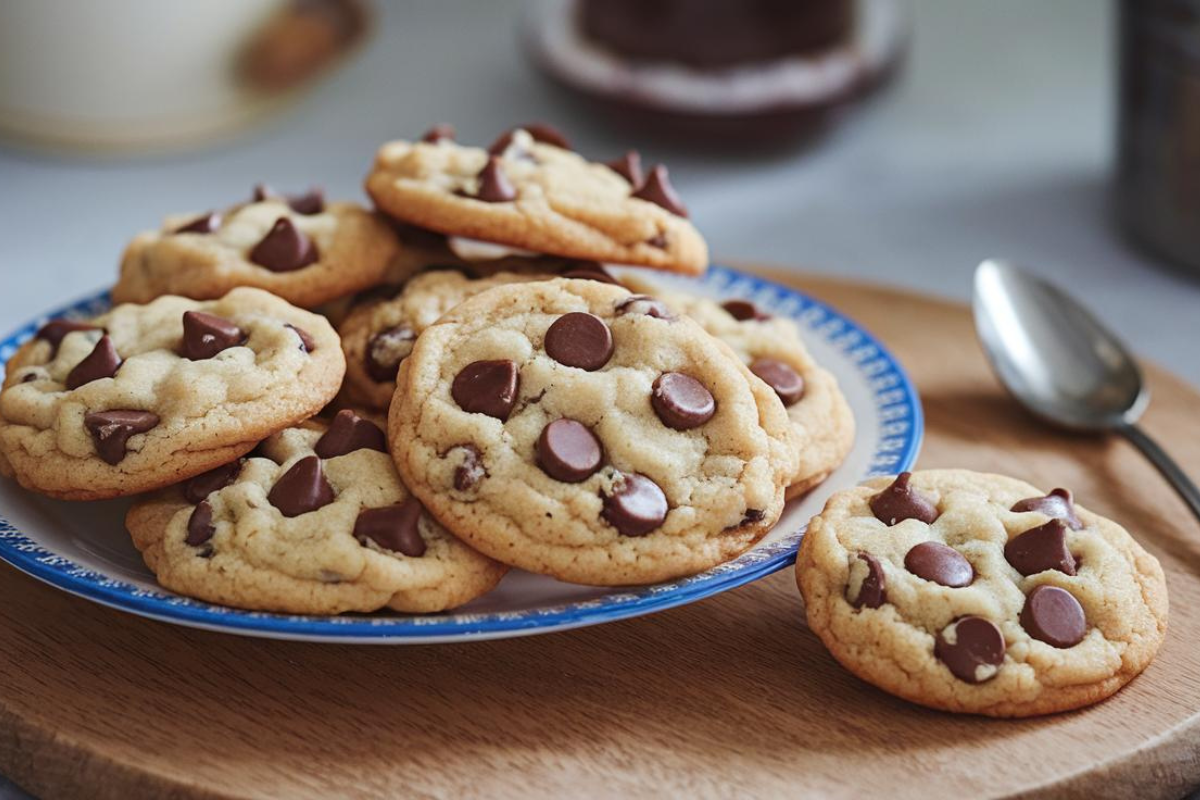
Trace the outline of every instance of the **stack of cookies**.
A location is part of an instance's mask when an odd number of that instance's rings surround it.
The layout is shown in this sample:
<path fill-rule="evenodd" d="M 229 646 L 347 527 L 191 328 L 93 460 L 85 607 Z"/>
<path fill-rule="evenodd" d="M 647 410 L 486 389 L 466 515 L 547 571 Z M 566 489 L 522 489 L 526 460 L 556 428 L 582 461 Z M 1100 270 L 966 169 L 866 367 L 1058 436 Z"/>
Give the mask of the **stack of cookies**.
<path fill-rule="evenodd" d="M 92 320 L 51 320 L 10 360 L 0 400 L 0 472 L 33 491 L 72 501 L 138 495 L 127 515 L 129 533 L 163 586 L 186 595 L 247 609 L 321 614 L 388 609 L 418 613 L 451 609 L 493 589 L 510 567 L 592 585 L 650 584 L 704 570 L 746 552 L 778 521 L 786 501 L 822 481 L 844 458 L 853 440 L 854 422 L 835 380 L 810 357 L 794 325 L 742 300 L 724 303 L 657 289 L 645 277 L 656 270 L 698 275 L 707 267 L 707 249 L 660 164 L 644 169 L 635 151 L 608 163 L 590 162 L 549 126 L 530 125 L 503 133 L 488 149 L 459 145 L 448 125 L 381 148 L 365 184 L 375 209 L 325 199 L 320 189 L 290 196 L 259 185 L 246 200 L 226 208 L 168 217 L 160 230 L 137 235 L 124 253 L 112 311 Z"/>

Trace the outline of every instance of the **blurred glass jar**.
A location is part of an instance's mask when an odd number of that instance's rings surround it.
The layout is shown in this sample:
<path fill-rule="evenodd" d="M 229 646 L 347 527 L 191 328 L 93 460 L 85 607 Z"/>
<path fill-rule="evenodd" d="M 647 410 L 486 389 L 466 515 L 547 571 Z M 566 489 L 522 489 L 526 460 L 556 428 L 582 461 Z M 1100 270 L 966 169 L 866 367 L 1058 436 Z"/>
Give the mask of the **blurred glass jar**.
<path fill-rule="evenodd" d="M 905 53 L 912 26 L 912 0 L 529 0 L 523 28 L 527 51 L 549 77 L 599 109 L 603 119 L 677 137 L 736 146 L 746 142 L 796 139 L 820 129 L 839 111 L 855 104 L 895 72 Z"/>
<path fill-rule="evenodd" d="M 366 17 L 360 0 L 207 0 L 202 3 L 164 2 L 160 0 L 5 0 L 0 3 L 0 134 L 40 147 L 130 152 L 207 143 L 261 118 L 280 107 L 362 37 Z"/>
<path fill-rule="evenodd" d="M 1200 0 L 1121 0 L 1119 21 L 1120 55 L 1117 187 L 1116 207 L 1124 227 L 1135 240 L 1157 254 L 1200 274 Z"/>

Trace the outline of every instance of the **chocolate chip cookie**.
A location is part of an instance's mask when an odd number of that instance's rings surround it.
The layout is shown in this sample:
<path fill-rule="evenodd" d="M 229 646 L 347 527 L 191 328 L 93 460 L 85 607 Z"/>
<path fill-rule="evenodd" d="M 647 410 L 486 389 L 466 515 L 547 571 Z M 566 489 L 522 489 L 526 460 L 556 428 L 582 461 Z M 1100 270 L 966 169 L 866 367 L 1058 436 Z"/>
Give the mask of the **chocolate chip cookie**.
<path fill-rule="evenodd" d="M 646 584 L 697 572 L 739 555 L 765 534 L 782 512 L 784 488 L 796 469 L 794 432 L 780 403 L 765 383 L 750 380 L 748 370 L 730 350 L 688 318 L 671 314 L 663 304 L 599 281 L 557 279 L 496 287 L 462 303 L 424 331 L 401 366 L 389 422 L 389 439 L 401 476 L 439 521 L 474 547 L 506 563 L 573 582 L 601 585 Z"/>
<path fill-rule="evenodd" d="M 126 524 L 146 562 L 164 587 L 185 595 L 240 608 L 291 613 L 326 614 L 387 608 L 410 613 L 431 613 L 458 606 L 494 588 L 508 568 L 470 549 L 439 526 L 402 484 L 387 453 L 383 429 L 350 410 L 342 410 L 329 425 L 315 422 L 287 429 L 268 438 L 254 454 L 137 501 L 128 512 Z"/>
<path fill-rule="evenodd" d="M 260 185 L 251 200 L 223 210 L 167 217 L 161 230 L 141 233 L 129 244 L 123 256 L 119 280 L 112 292 L 114 302 L 146 302 L 168 293 L 199 299 L 220 298 L 233 288 L 245 285 L 265 289 L 296 305 L 309 309 L 379 283 L 387 276 L 400 248 L 397 236 L 384 220 L 356 204 L 343 202 L 326 203 L 319 189 L 297 196 L 281 196 Z"/>
<path fill-rule="evenodd" d="M 842 664 L 863 679 L 891 693 L 933 708 L 995 716 L 1031 716 L 1081 707 L 1108 697 L 1148 666 L 1162 642 L 1167 622 L 1167 592 L 1162 567 L 1119 525 L 1074 504 L 1070 491 L 1058 488 L 1047 494 L 1015 478 L 957 470 L 933 470 L 881 479 L 835 494 L 807 529 L 797 560 L 797 579 L 806 603 L 809 625 Z"/>
<path fill-rule="evenodd" d="M 345 369 L 337 335 L 322 317 L 296 308 L 262 290 L 241 287 L 217 301 L 200 302 L 169 295 L 146 305 L 124 304 L 91 321 L 50 320 L 9 361 L 0 401 L 0 469 L 29 489 L 67 500 L 99 499 L 132 494 L 176 483 L 236 458 L 271 433 L 312 415 L 335 397 Z"/>
<path fill-rule="evenodd" d="M 433 130 L 419 142 L 395 141 L 380 148 L 365 187 L 379 209 L 404 223 L 447 234 L 539 253 L 588 260 L 639 265 L 695 274 L 707 269 L 707 248 L 670 183 L 665 167 L 658 165 L 645 171 L 632 155 L 609 164 L 591 162 L 571 150 L 562 135 L 547 126 L 531 125 L 507 132 L 487 149 L 457 144 L 448 130 Z"/>
<path fill-rule="evenodd" d="M 709 298 L 675 290 L 661 290 L 638 276 L 625 276 L 622 282 L 638 291 L 644 291 L 664 299 L 672 308 L 693 318 L 709 332 L 730 346 L 749 367 L 753 374 L 771 386 L 785 407 L 797 434 L 799 465 L 787 490 L 788 499 L 800 496 L 824 480 L 845 458 L 853 446 L 855 431 L 853 414 L 833 375 L 816 363 L 809 353 L 794 322 L 771 314 L 748 300 L 734 299 L 720 303 Z"/>

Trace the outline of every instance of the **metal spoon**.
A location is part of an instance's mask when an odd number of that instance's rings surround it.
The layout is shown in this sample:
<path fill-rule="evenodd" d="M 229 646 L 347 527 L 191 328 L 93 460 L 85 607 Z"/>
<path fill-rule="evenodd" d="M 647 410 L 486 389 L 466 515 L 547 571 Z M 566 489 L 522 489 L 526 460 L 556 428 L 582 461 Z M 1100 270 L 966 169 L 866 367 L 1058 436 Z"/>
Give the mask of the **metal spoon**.
<path fill-rule="evenodd" d="M 1137 364 L 1124 345 L 1091 314 L 1060 289 L 1001 260 L 990 259 L 981 263 L 975 273 L 973 306 L 977 334 L 993 368 L 1012 395 L 1036 415 L 1052 423 L 1078 431 L 1118 432 L 1140 449 L 1170 483 L 1200 521 L 1200 490 L 1167 453 L 1135 424 L 1147 406 L 1150 397 Z"/>

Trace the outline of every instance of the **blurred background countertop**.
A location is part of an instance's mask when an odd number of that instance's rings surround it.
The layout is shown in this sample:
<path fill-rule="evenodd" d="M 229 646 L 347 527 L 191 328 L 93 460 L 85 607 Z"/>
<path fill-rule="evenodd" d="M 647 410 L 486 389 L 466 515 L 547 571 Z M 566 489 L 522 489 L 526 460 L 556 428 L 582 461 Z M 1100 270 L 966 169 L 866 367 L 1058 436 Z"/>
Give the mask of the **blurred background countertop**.
<path fill-rule="evenodd" d="M 1001 4 L 918 0 L 913 49 L 897 81 L 822 140 L 802 151 L 689 152 L 656 140 L 638 141 L 599 125 L 540 76 L 516 45 L 520 2 L 460 2 L 377 3 L 377 29 L 362 54 L 292 110 L 233 142 L 191 154 L 93 160 L 0 149 L 0 268 L 7 279 L 0 295 L 0 318 L 7 326 L 112 281 L 123 244 L 137 231 L 155 227 L 167 212 L 207 209 L 240 198 L 259 180 L 289 191 L 323 183 L 329 196 L 362 198 L 361 182 L 378 144 L 391 138 L 413 138 L 437 121 L 453 122 L 462 141 L 485 143 L 513 122 L 544 120 L 564 128 L 584 154 L 608 159 L 635 145 L 649 161 L 664 160 L 717 260 L 782 265 L 897 285 L 958 299 L 968 298 L 972 268 L 984 257 L 1000 255 L 1040 269 L 1080 296 L 1144 355 L 1200 383 L 1192 336 L 1200 286 L 1127 245 L 1112 223 L 1110 185 L 1114 106 L 1114 7 L 1094 0 L 1015 0 Z"/>

